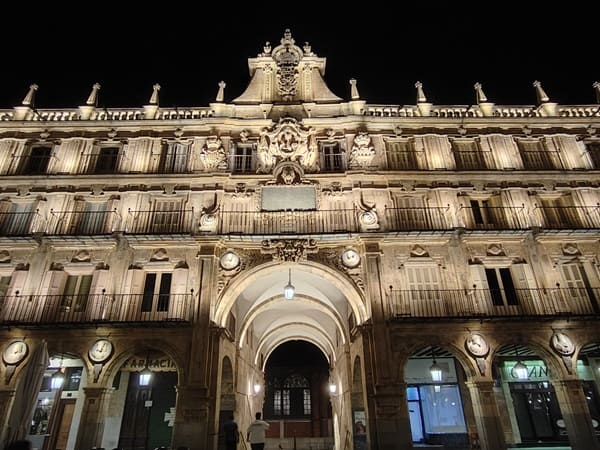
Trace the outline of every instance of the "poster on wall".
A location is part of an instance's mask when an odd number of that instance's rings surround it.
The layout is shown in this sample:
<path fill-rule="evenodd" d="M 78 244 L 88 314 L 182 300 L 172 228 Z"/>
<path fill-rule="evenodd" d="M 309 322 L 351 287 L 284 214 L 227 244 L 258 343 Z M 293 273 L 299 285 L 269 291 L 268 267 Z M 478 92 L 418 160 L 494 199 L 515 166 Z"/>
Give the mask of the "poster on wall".
<path fill-rule="evenodd" d="M 366 429 L 366 415 L 364 410 L 354 410 L 353 413 L 354 440 L 354 450 L 367 450 Z"/>

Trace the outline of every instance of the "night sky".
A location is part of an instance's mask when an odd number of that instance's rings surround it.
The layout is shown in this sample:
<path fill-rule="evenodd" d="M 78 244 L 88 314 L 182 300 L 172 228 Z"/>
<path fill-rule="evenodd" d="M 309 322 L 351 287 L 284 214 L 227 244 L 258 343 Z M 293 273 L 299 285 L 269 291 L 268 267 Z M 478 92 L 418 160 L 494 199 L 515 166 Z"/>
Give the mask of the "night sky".
<path fill-rule="evenodd" d="M 429 101 L 439 105 L 469 105 L 475 102 L 473 83 L 481 82 L 489 101 L 505 105 L 531 105 L 537 102 L 532 82 L 539 79 L 551 100 L 564 104 L 588 104 L 597 102 L 592 84 L 600 79 L 600 2 L 562 2 L 556 8 L 544 3 L 479 2 L 477 6 L 456 6 L 454 2 L 435 3 L 422 0 L 419 7 L 407 2 L 364 2 L 360 8 L 340 4 L 336 13 L 325 12 L 330 3 L 288 2 L 254 2 L 243 8 L 226 2 L 211 5 L 200 1 L 186 6 L 173 2 L 156 7 L 146 4 L 134 10 L 125 4 L 87 3 L 77 7 L 37 6 L 24 2 L 11 13 L 3 13 L 0 82 L 0 109 L 9 108 L 20 103 L 33 81 L 40 86 L 35 103 L 36 108 L 66 108 L 84 104 L 94 81 L 102 85 L 98 105 L 102 107 L 139 107 L 148 103 L 154 82 L 161 84 L 160 105 L 164 107 L 206 106 L 215 99 L 220 79 L 226 82 L 225 101 L 230 101 L 242 93 L 249 79 L 247 58 L 261 52 L 266 40 L 277 46 L 285 29 L 289 28 L 300 47 L 308 40 L 317 55 L 328 58 L 325 79 L 335 94 L 347 100 L 350 94 L 349 78 L 357 78 L 360 97 L 370 103 L 415 104 L 416 94 L 414 82 L 421 81 Z"/>

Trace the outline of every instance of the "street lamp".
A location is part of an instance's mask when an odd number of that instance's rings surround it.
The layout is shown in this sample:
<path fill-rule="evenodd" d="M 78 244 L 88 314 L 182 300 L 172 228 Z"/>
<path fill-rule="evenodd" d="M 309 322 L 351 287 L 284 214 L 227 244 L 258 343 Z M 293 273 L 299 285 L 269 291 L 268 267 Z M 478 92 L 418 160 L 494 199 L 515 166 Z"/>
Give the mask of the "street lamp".
<path fill-rule="evenodd" d="M 288 283 L 284 288 L 284 296 L 286 300 L 292 300 L 294 296 L 295 292 L 295 287 L 292 285 L 291 280 L 291 267 L 289 270 L 289 278 Z"/>

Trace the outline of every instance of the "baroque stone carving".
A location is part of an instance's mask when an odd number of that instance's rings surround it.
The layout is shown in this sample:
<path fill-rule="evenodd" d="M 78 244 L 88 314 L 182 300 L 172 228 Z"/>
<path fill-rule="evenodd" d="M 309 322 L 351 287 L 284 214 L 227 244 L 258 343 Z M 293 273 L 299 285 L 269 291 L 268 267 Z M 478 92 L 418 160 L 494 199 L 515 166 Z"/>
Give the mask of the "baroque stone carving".
<path fill-rule="evenodd" d="M 358 204 L 358 218 L 361 229 L 361 231 L 371 231 L 380 229 L 379 221 L 376 209 L 374 204 L 367 204 L 361 196 L 360 200 Z"/>
<path fill-rule="evenodd" d="M 206 208 L 202 208 L 202 210 L 199 221 L 199 231 L 204 232 L 217 232 L 218 218 L 217 213 L 219 209 L 216 193 L 214 199 L 212 206 Z"/>
<path fill-rule="evenodd" d="M 291 240 L 263 240 L 261 251 L 266 254 L 271 254 L 274 261 L 281 262 L 293 262 L 306 261 L 308 253 L 314 253 L 318 251 L 315 239 L 301 239 Z"/>
<path fill-rule="evenodd" d="M 315 172 L 319 171 L 318 155 L 318 146 L 316 140 L 314 128 L 304 129 L 292 118 L 284 118 L 270 131 L 266 128 L 261 131 L 261 136 L 257 148 L 257 173 L 270 173 L 273 169 L 275 165 L 282 161 L 291 161 L 299 163 L 304 170 L 308 172 Z"/>
<path fill-rule="evenodd" d="M 201 163 L 205 171 L 220 170 L 226 170 L 228 167 L 226 153 L 222 145 L 221 139 L 217 136 L 209 136 L 204 146 L 200 152 L 199 157 Z"/>
<path fill-rule="evenodd" d="M 572 356 L 575 351 L 575 346 L 573 342 L 569 336 L 561 332 L 556 331 L 552 336 L 550 342 L 552 348 L 561 358 L 569 374 L 573 373 Z"/>
<path fill-rule="evenodd" d="M 361 261 L 359 260 L 358 264 L 352 267 L 345 266 L 343 259 L 343 252 L 331 249 L 325 249 L 310 255 L 310 259 L 316 262 L 318 262 L 326 266 L 334 268 L 341 272 L 346 274 L 363 293 L 365 292 L 365 286 Z"/>
<path fill-rule="evenodd" d="M 299 72 L 297 67 L 302 56 L 301 50 L 295 45 L 295 41 L 292 37 L 289 29 L 285 29 L 284 37 L 281 40 L 281 45 L 277 47 L 273 53 L 273 58 L 277 65 L 276 79 L 277 81 L 277 91 L 284 101 L 290 101 L 294 98 L 297 89 Z"/>
<path fill-rule="evenodd" d="M 240 261 L 238 265 L 232 269 L 227 270 L 223 268 L 219 264 L 219 268 L 217 282 L 217 292 L 219 296 L 225 288 L 231 281 L 237 275 L 248 268 L 254 267 L 269 261 L 271 260 L 271 256 L 268 254 L 264 254 L 260 251 L 252 250 L 243 251 L 239 250 L 235 250 Z"/>
<path fill-rule="evenodd" d="M 349 164 L 350 168 L 365 168 L 371 165 L 373 158 L 374 160 L 375 152 L 374 148 L 371 144 L 371 139 L 368 133 L 364 132 L 360 132 L 355 136 L 349 159 Z"/>

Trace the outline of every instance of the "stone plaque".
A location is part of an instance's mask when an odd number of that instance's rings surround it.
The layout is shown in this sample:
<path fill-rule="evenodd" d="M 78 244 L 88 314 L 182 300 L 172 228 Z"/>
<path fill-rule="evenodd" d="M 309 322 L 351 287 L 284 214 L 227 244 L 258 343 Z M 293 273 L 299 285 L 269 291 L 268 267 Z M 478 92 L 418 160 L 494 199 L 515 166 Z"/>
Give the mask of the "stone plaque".
<path fill-rule="evenodd" d="M 261 210 L 266 211 L 301 210 L 316 210 L 316 189 L 312 186 L 266 186 L 262 188 Z"/>

